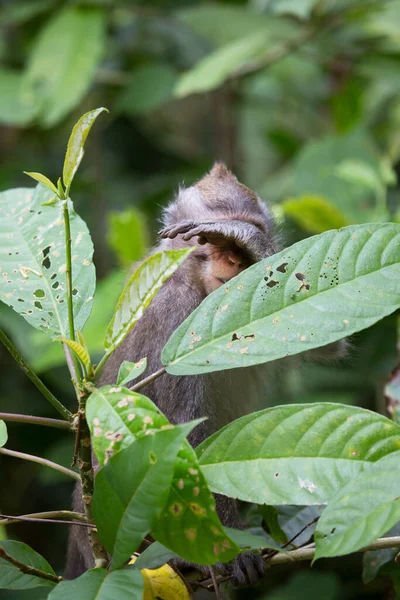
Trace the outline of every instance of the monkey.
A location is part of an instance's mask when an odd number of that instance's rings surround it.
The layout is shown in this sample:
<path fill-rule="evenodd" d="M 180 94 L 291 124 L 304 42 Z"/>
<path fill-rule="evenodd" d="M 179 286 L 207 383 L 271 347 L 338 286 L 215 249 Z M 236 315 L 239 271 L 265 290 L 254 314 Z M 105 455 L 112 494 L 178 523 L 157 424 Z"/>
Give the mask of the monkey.
<path fill-rule="evenodd" d="M 161 367 L 161 350 L 175 330 L 209 294 L 251 265 L 279 251 L 282 245 L 270 209 L 254 192 L 239 181 L 222 162 L 216 162 L 210 172 L 191 187 L 179 189 L 176 199 L 164 210 L 161 240 L 150 252 L 196 246 L 196 248 L 164 284 L 135 326 L 107 361 L 98 385 L 115 384 L 119 367 L 124 360 L 136 362 L 146 355 L 150 374 Z M 195 447 L 226 424 L 243 415 L 266 407 L 266 399 L 272 392 L 272 382 L 277 375 L 282 360 L 271 363 L 196 376 L 175 377 L 167 374 L 147 385 L 143 390 L 174 425 L 201 417 L 207 417 L 189 436 L 190 443 Z M 86 533 L 82 528 L 72 527 L 69 545 L 65 578 L 75 578 L 94 565 Z M 220 566 L 222 572 L 231 574 L 234 585 L 256 584 L 265 572 L 265 563 L 260 555 L 253 553 L 242 553 L 231 564 Z M 216 499 L 218 513 L 224 525 L 243 529 L 235 500 L 218 495 Z M 74 503 L 75 511 L 82 508 L 79 487 L 76 487 Z M 337 351 L 331 349 L 327 351 L 334 355 Z"/>

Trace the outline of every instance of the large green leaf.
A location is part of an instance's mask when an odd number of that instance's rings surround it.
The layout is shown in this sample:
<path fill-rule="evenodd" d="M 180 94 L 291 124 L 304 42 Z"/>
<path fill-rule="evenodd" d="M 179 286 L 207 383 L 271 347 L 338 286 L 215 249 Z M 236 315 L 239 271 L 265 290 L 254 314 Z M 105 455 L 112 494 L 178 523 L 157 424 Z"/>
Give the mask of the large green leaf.
<path fill-rule="evenodd" d="M 339 489 L 356 477 L 372 463 L 400 449 L 400 426 L 380 415 L 363 409 L 330 403 L 317 403 L 282 406 L 267 409 L 241 418 L 228 425 L 197 447 L 200 465 L 209 485 L 214 492 L 260 504 L 291 504 L 300 505 L 325 504 L 330 501 Z"/>
<path fill-rule="evenodd" d="M 142 600 L 143 596 L 144 584 L 143 577 L 138 569 L 128 568 L 123 569 L 111 572 L 104 569 L 93 569 L 88 571 L 78 578 L 74 580 L 61 582 L 49 595 L 49 600 L 84 600 Z"/>
<path fill-rule="evenodd" d="M 168 498 L 162 511 L 153 524 L 152 533 L 161 543 L 190 561 L 203 564 L 214 564 L 216 559 L 215 550 L 219 553 L 218 560 L 224 562 L 231 560 L 240 549 L 225 534 L 215 509 L 215 502 L 199 467 L 196 455 L 189 443 L 185 440 L 180 448 L 175 464 L 173 479 Z M 129 446 L 136 439 L 169 426 L 167 419 L 148 398 L 120 387 L 104 386 L 93 393 L 89 398 L 87 404 L 87 419 L 92 433 L 93 447 L 100 464 L 104 465 L 114 453 Z"/>
<path fill-rule="evenodd" d="M 301 241 L 289 248 L 254 265 L 208 296 L 172 335 L 162 353 L 162 361 L 169 373 L 177 375 L 202 373 L 263 363 L 328 344 L 368 327 L 400 307 L 400 225 L 387 223 L 353 226 L 327 232 Z"/>
<path fill-rule="evenodd" d="M 76 106 L 85 94 L 92 82 L 95 69 L 103 54 L 105 27 L 105 14 L 101 9 L 94 7 L 69 6 L 54 16 L 41 30 L 33 46 L 25 75 L 23 99 L 35 106 L 40 113 L 40 122 L 46 126 L 52 126 Z"/>
<path fill-rule="evenodd" d="M 15 566 L 0 557 L 0 589 L 27 589 L 42 586 L 54 586 L 55 583 L 36 576 L 24 574 Z M 47 561 L 39 554 L 27 545 L 21 542 L 10 540 L 3 540 L 0 544 L 9 555 L 25 564 L 55 576 L 54 571 Z"/>
<path fill-rule="evenodd" d="M 2 68 L 0 71 L 0 87 L 1 91 L 0 98 L 0 124 L 11 126 L 23 126 L 32 121 L 36 114 L 37 108 L 33 102 L 23 97 L 22 90 L 22 76 L 20 72 Z"/>
<path fill-rule="evenodd" d="M 0 447 L 4 446 L 6 443 L 8 438 L 7 429 L 6 425 L 4 421 L 0 420 Z"/>
<path fill-rule="evenodd" d="M 146 259 L 134 273 L 126 285 L 118 301 L 114 314 L 106 332 L 105 347 L 109 352 L 119 345 L 141 316 L 163 284 L 176 270 L 193 248 L 188 249 L 164 251 L 155 254 Z"/>
<path fill-rule="evenodd" d="M 400 521 L 400 456 L 398 452 L 397 455 L 383 459 L 342 488 L 332 500 L 324 511 L 318 523 L 314 537 L 316 544 L 315 558 L 338 556 L 354 552 L 373 542 Z"/>
<path fill-rule="evenodd" d="M 106 108 L 102 107 L 88 112 L 83 115 L 74 126 L 69 139 L 63 168 L 63 182 L 67 189 L 69 189 L 76 172 L 84 155 L 84 147 L 87 137 L 94 122 L 101 112 L 106 111 L 108 112 Z"/>
<path fill-rule="evenodd" d="M 40 184 L 34 189 L 20 188 L 8 191 L 0 194 L 0 299 L 25 318 L 30 324 L 51 336 L 68 337 L 68 322 L 65 277 L 66 268 L 64 226 L 61 206 L 41 206 L 54 195 Z M 72 244 L 72 269 L 73 301 L 76 327 L 81 330 L 90 313 L 95 286 L 95 270 L 92 262 L 93 246 L 86 224 L 82 220 L 73 210 L 71 204 L 70 213 Z"/>
<path fill-rule="evenodd" d="M 153 524 L 166 502 L 172 480 L 176 457 L 183 440 L 196 423 L 192 422 L 184 425 L 179 425 L 166 430 L 153 432 L 135 441 L 127 448 L 114 455 L 97 474 L 95 491 L 93 499 L 93 512 L 101 540 L 112 555 L 112 565 L 114 569 L 123 565 L 138 547 L 143 538 L 152 528 Z"/>

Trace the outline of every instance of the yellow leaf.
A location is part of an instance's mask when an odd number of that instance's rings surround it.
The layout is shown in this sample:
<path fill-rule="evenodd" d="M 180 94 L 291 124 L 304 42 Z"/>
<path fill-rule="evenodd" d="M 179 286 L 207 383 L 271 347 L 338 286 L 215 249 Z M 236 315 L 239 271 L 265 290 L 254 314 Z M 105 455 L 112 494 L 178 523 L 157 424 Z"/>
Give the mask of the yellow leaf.
<path fill-rule="evenodd" d="M 54 340 L 64 343 L 69 346 L 78 357 L 82 363 L 86 368 L 89 368 L 91 363 L 89 354 L 86 348 L 82 345 L 75 341 L 70 340 L 59 337 Z"/>
<path fill-rule="evenodd" d="M 172 568 L 167 563 L 158 569 L 141 569 L 144 580 L 144 587 L 143 600 L 190 600 L 190 595 L 185 585 L 182 580 Z M 129 564 L 133 564 L 137 558 L 132 558 Z"/>

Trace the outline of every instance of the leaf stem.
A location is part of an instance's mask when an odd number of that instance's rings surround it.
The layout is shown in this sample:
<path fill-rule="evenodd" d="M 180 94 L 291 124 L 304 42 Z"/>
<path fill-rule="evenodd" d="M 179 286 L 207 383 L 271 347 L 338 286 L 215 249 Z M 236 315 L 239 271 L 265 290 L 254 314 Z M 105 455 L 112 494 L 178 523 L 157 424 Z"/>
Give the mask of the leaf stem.
<path fill-rule="evenodd" d="M 80 526 L 94 529 L 95 525 L 91 523 L 87 523 L 86 518 L 83 522 L 82 520 L 78 521 L 59 519 L 48 518 L 42 515 L 47 513 L 37 513 L 41 516 L 37 517 L 25 516 L 18 516 L 0 515 L 4 519 L 1 521 L 0 519 L 0 524 L 5 525 L 21 522 L 49 523 L 56 524 L 64 524 Z"/>
<path fill-rule="evenodd" d="M 37 388 L 48 401 L 62 416 L 66 421 L 71 421 L 73 417 L 72 413 L 60 402 L 55 397 L 31 368 L 5 333 L 0 328 L 0 340 L 20 367 Z"/>
<path fill-rule="evenodd" d="M 36 416 L 19 414 L 9 413 L 0 412 L 0 420 L 11 422 L 18 422 L 45 426 L 73 431 L 73 428 L 71 423 L 67 421 L 55 419 Z"/>
<path fill-rule="evenodd" d="M 33 462 L 49 467 L 78 481 L 81 479 L 79 474 L 73 471 L 54 462 L 44 458 L 33 455 L 12 450 L 4 448 L 0 448 L 0 454 L 1 454 Z"/>
<path fill-rule="evenodd" d="M 73 511 L 65 510 L 60 510 L 58 511 L 50 511 L 34 513 L 31 513 L 19 516 L 12 516 L 0 514 L 0 525 L 6 525 L 13 524 L 20 521 L 30 519 L 38 520 L 45 519 L 61 520 L 63 522 L 64 519 L 73 519 L 80 522 L 87 524 L 86 516 L 81 513 L 77 513 Z"/>
<path fill-rule="evenodd" d="M 136 391 L 147 385 L 166 373 L 166 371 L 165 367 L 164 367 L 154 372 L 154 373 L 143 379 L 128 389 L 132 391 Z"/>
<path fill-rule="evenodd" d="M 94 371 L 94 375 L 93 378 L 96 379 L 100 374 L 102 370 L 109 358 L 110 358 L 111 354 L 110 352 L 106 352 L 103 356 L 100 361 L 97 365 Z"/>
<path fill-rule="evenodd" d="M 72 264 L 71 241 L 71 234 L 68 201 L 68 197 L 64 200 L 63 215 L 65 234 L 66 266 L 66 289 L 68 313 L 69 339 L 76 342 L 75 330 L 73 306 L 72 285 Z M 79 362 L 75 354 L 72 352 L 71 354 L 76 374 L 76 379 L 78 383 L 81 383 L 81 370 Z"/>
<path fill-rule="evenodd" d="M 0 544 L 0 557 L 13 565 L 17 568 L 23 573 L 29 575 L 38 577 L 42 579 L 48 580 L 55 583 L 58 583 L 64 579 L 60 576 L 54 575 L 41 570 L 31 566 L 27 565 L 16 559 L 7 553 L 4 548 Z"/>

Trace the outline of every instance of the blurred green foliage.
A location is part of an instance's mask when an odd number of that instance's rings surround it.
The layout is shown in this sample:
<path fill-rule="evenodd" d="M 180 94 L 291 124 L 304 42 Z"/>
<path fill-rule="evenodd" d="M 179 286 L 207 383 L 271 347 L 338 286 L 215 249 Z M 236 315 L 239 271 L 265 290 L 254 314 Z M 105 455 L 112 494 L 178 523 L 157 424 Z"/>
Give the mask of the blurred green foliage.
<path fill-rule="evenodd" d="M 218 159 L 223 159 L 239 178 L 270 202 L 286 244 L 342 224 L 400 219 L 400 189 L 397 183 L 400 161 L 400 0 L 241 0 L 205 2 L 190 0 L 17 0 L 1 0 L 0 5 L 0 189 L 31 185 L 22 170 L 45 172 L 54 182 L 61 168 L 66 141 L 73 124 L 82 113 L 101 105 L 111 110 L 91 133 L 83 166 L 76 176 L 74 196 L 75 208 L 88 224 L 94 240 L 98 284 L 92 315 L 84 331 L 91 352 L 100 357 L 106 325 L 131 269 L 130 263 L 141 259 L 155 239 L 161 211 L 181 184 L 189 185 Z M 333 366 L 308 363 L 277 381 L 275 403 L 320 400 L 345 402 L 385 412 L 384 383 L 396 362 L 396 315 L 353 338 L 349 359 Z M 378 579 L 361 588 L 361 559 L 348 557 L 344 560 L 322 561 L 312 571 L 293 573 L 295 568 L 271 570 L 263 588 L 236 594 L 242 598 L 391 598 L 388 586 Z M 40 468 L 1 459 L 3 479 L 0 509 L 8 514 L 69 507 L 71 485 L 58 477 L 36 476 Z M 0 324 L 53 391 L 74 410 L 61 350 L 6 307 L 0 305 Z M 47 407 L 0 347 L 2 374 L 1 410 L 46 415 Z M 69 463 L 73 442 L 62 433 L 47 430 L 39 436 L 32 426 L 9 424 L 10 446 Z M 66 526 L 25 524 L 8 529 L 12 536 L 31 544 L 61 570 L 64 561 Z M 25 598 L 23 594 L 8 592 L 0 598 Z"/>

